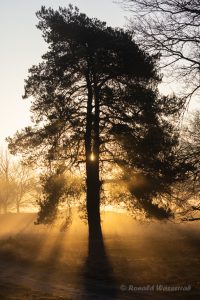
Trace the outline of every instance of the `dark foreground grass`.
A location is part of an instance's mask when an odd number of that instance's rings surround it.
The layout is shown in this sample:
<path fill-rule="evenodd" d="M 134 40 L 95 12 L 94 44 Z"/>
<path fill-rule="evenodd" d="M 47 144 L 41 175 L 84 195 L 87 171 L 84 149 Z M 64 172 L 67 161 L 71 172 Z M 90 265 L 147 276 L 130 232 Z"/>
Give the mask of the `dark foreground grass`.
<path fill-rule="evenodd" d="M 162 223 L 144 224 L 136 223 L 126 216 L 110 214 L 103 224 L 104 230 L 104 238 L 106 253 L 106 261 L 100 261 L 101 266 L 95 269 L 95 265 L 99 261 L 99 257 L 92 257 L 92 272 L 88 271 L 88 260 L 86 227 L 82 224 L 74 224 L 68 232 L 62 233 L 45 229 L 38 230 L 38 227 L 24 225 L 29 219 L 26 215 L 23 223 L 23 216 L 20 217 L 20 226 L 14 223 L 15 217 L 9 216 L 8 221 L 13 224 L 13 230 L 7 228 L 0 236 L 0 300 L 9 299 L 18 299 L 22 300 L 35 299 L 75 299 L 79 300 L 102 299 L 142 299 L 163 300 L 172 299 L 181 300 L 200 299 L 200 226 L 196 224 L 189 224 L 183 225 Z M 177 287 L 191 287 L 189 291 L 180 291 L 175 292 L 160 290 L 160 286 L 172 288 Z M 140 290 L 149 286 L 152 290 Z M 109 263 L 110 270 L 104 266 Z M 6 222 L 4 217 L 3 222 Z"/>
<path fill-rule="evenodd" d="M 34 291 L 28 288 L 23 287 L 13 284 L 9 283 L 5 283 L 1 282 L 0 285 L 0 299 L 3 300 L 69 300 L 69 298 L 67 298 L 56 296 L 51 295 L 47 293 L 42 293 L 39 291 Z"/>

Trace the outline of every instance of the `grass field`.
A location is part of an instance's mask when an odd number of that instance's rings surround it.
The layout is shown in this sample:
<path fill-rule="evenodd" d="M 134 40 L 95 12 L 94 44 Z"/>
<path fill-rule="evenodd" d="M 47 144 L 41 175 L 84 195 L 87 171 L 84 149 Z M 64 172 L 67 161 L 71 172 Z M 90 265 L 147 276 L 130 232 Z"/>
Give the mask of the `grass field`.
<path fill-rule="evenodd" d="M 56 229 L 40 227 L 33 225 L 35 214 L 24 214 L 16 215 L 12 214 L 0 216 L 0 300 L 9 299 L 17 299 L 24 300 L 33 299 L 37 300 L 58 299 L 148 299 L 156 300 L 164 299 L 200 299 L 200 224 L 196 223 L 188 224 L 158 223 L 145 224 L 136 222 L 126 215 L 113 213 L 106 213 L 103 218 L 104 243 L 107 256 L 100 260 L 98 256 L 93 258 L 94 266 L 90 264 L 89 268 L 95 268 L 88 272 L 88 252 L 87 229 L 86 225 L 75 218 L 74 222 L 67 232 L 61 233 Z M 163 291 L 164 287 L 181 289 L 188 288 L 188 291 Z"/>

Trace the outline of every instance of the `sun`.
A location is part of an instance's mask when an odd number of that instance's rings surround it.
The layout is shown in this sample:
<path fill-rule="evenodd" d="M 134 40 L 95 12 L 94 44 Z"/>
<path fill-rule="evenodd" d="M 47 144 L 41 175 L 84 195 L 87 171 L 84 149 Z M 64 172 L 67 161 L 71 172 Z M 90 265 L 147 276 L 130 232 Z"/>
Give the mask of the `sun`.
<path fill-rule="evenodd" d="M 90 156 L 90 160 L 93 161 L 95 160 L 95 156 L 93 152 L 92 152 Z"/>

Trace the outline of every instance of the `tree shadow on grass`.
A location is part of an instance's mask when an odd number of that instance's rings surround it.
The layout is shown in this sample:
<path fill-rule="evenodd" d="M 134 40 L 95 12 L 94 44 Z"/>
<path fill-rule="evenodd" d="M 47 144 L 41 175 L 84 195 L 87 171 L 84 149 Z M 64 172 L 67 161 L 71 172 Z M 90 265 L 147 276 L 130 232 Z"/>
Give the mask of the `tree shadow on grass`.
<path fill-rule="evenodd" d="M 85 294 L 85 299 L 89 300 L 92 299 L 117 299 L 118 291 L 117 293 L 118 285 L 116 279 L 114 278 L 112 266 L 107 255 L 105 246 L 103 236 L 100 239 L 96 240 L 89 238 L 88 243 L 88 252 L 83 269 L 83 282 Z"/>

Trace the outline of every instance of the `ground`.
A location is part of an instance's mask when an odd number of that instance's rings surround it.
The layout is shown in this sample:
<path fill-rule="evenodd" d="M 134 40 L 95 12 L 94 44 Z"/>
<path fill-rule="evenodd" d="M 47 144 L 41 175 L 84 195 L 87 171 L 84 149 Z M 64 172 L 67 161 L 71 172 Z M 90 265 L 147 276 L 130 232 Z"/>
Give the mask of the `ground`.
<path fill-rule="evenodd" d="M 60 233 L 57 229 L 38 226 L 33 225 L 35 214 L 24 214 L 16 215 L 12 214 L 0 216 L 0 300 L 10 299 L 21 300 L 37 300 L 64 299 L 68 300 L 119 299 L 164 300 L 173 299 L 177 300 L 200 299 L 200 223 L 183 224 L 163 223 L 142 223 L 136 222 L 126 215 L 113 213 L 107 213 L 103 218 L 103 224 L 105 251 L 104 256 L 100 257 L 100 253 L 92 259 L 88 253 L 87 226 L 76 218 L 69 231 Z M 189 291 L 160 291 L 163 287 L 185 289 Z"/>

